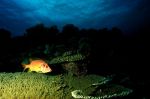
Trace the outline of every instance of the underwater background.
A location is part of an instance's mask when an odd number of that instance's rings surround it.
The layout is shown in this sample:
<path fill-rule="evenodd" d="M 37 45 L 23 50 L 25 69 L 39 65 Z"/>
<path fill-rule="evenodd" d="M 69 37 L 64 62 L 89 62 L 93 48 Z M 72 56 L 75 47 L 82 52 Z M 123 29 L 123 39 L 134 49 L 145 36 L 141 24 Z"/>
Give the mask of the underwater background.
<path fill-rule="evenodd" d="M 146 90 L 148 90 L 147 86 L 149 85 L 148 76 L 147 58 L 146 57 L 148 51 L 146 49 L 145 43 L 147 39 L 145 34 L 138 34 L 135 36 L 130 36 L 130 37 L 123 35 L 121 30 L 119 28 L 115 27 L 111 29 L 104 28 L 102 29 L 80 29 L 72 24 L 66 24 L 61 31 L 56 27 L 58 26 L 47 27 L 42 24 L 38 24 L 28 28 L 25 33 L 21 36 L 11 37 L 11 32 L 5 29 L 0 29 L 0 47 L 1 45 L 0 52 L 0 99 L 27 99 L 31 98 L 36 99 L 73 99 L 77 98 L 86 99 L 103 99 L 107 98 L 128 99 L 148 99 L 149 96 Z M 24 71 L 21 63 L 28 64 L 30 63 L 29 59 L 35 60 L 37 59 L 41 59 L 47 62 L 49 66 L 53 71 L 49 73 L 41 73 Z"/>

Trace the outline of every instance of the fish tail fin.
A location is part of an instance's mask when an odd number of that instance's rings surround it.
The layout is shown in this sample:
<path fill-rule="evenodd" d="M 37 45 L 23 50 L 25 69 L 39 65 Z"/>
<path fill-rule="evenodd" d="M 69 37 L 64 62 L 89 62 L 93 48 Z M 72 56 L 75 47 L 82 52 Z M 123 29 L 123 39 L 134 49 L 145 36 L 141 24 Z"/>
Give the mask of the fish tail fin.
<path fill-rule="evenodd" d="M 28 67 L 29 66 L 23 63 L 21 64 L 24 69 L 23 68 L 23 73 Z"/>

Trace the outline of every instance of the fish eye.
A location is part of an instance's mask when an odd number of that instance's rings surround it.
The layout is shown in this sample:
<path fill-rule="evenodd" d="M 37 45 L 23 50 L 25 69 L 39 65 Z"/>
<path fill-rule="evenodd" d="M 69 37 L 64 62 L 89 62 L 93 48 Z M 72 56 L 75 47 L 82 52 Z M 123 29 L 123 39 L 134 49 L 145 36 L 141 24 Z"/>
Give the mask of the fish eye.
<path fill-rule="evenodd" d="M 45 67 L 48 68 L 48 65 L 46 64 L 43 64 L 41 65 Z"/>
<path fill-rule="evenodd" d="M 45 65 L 46 68 L 48 68 L 48 65 Z"/>

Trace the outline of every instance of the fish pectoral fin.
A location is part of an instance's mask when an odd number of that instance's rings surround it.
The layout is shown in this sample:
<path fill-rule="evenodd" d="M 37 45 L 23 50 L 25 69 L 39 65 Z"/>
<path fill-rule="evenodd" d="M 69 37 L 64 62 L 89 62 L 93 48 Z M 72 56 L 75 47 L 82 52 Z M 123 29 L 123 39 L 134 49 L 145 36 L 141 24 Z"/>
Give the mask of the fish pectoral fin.
<path fill-rule="evenodd" d="M 30 72 L 32 71 L 28 68 L 24 68 L 23 72 Z"/>
<path fill-rule="evenodd" d="M 27 68 L 25 68 L 24 67 L 23 72 L 27 71 Z"/>

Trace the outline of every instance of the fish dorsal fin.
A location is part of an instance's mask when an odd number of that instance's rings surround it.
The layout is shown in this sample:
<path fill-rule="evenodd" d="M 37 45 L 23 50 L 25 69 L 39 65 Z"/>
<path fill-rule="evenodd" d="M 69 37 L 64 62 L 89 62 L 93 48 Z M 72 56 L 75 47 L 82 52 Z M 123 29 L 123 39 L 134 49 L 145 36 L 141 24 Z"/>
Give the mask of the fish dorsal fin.
<path fill-rule="evenodd" d="M 28 59 L 26 59 L 20 64 L 24 67 L 26 67 L 26 65 L 30 64 L 33 60 L 30 58 Z"/>
<path fill-rule="evenodd" d="M 32 58 L 29 58 L 29 59 L 30 64 L 33 60 Z"/>

